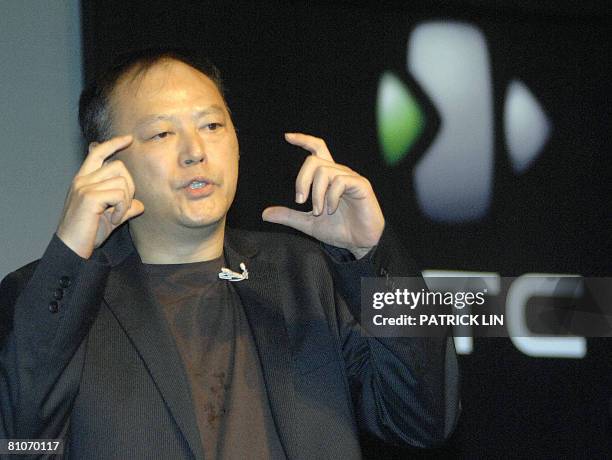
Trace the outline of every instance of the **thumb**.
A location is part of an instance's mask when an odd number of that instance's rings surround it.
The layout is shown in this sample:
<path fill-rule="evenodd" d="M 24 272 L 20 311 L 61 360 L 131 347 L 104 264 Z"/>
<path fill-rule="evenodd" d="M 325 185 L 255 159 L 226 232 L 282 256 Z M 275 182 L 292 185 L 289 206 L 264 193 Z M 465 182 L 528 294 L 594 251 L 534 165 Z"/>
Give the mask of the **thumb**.
<path fill-rule="evenodd" d="M 279 224 L 291 227 L 309 235 L 312 235 L 312 218 L 311 213 L 302 212 L 285 207 L 277 206 L 265 208 L 262 214 L 262 219 L 265 221 Z"/>
<path fill-rule="evenodd" d="M 135 199 L 133 199 L 130 207 L 123 217 L 121 221 L 121 223 L 122 223 L 144 212 L 144 207 L 143 203 L 139 200 Z"/>

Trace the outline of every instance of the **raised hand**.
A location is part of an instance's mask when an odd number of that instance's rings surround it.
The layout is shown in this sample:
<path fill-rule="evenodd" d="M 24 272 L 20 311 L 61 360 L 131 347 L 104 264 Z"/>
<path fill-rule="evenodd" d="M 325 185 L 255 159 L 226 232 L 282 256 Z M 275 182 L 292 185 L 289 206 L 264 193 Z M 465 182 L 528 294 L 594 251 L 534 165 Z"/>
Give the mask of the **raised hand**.
<path fill-rule="evenodd" d="M 335 163 L 324 141 L 313 136 L 299 133 L 288 133 L 284 136 L 288 142 L 301 147 L 310 152 L 298 174 L 296 181 L 296 203 L 305 203 L 311 191 L 313 210 L 309 213 L 278 206 L 265 208 L 262 215 L 263 220 L 288 226 L 301 231 L 325 243 L 348 249 L 358 258 L 363 257 L 380 239 L 385 223 L 382 211 L 369 181 L 346 166 Z"/>
<path fill-rule="evenodd" d="M 56 234 L 63 242 L 82 258 L 89 258 L 95 248 L 99 246 L 106 240 L 113 230 L 127 220 L 142 213 L 144 209 L 142 202 L 133 198 L 135 189 L 133 180 L 123 162 L 117 160 L 106 162 L 110 157 L 131 144 L 133 137 L 128 135 L 114 138 L 104 143 L 90 145 L 88 155 L 73 180 L 66 199 L 61 219 Z"/>

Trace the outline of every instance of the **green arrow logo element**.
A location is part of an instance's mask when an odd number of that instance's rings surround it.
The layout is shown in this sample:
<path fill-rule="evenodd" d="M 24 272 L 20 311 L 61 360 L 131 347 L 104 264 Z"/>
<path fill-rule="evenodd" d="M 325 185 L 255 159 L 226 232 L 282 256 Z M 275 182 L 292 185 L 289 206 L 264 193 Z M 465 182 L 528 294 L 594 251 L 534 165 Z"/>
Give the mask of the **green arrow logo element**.
<path fill-rule="evenodd" d="M 403 82 L 391 72 L 386 72 L 380 77 L 377 99 L 376 111 L 378 130 L 378 136 L 384 160 L 388 165 L 393 166 L 404 158 L 412 146 L 422 133 L 425 126 L 425 116 L 423 111 L 416 99 Z"/>

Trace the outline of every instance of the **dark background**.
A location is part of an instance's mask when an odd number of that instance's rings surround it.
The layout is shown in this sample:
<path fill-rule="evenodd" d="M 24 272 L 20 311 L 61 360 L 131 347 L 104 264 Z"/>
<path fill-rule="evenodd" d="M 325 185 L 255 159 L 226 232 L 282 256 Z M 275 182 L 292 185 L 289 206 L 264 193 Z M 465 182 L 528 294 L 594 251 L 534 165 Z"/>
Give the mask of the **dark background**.
<path fill-rule="evenodd" d="M 532 272 L 608 275 L 611 271 L 610 152 L 610 20 L 603 2 L 468 1 L 370 2 L 279 1 L 173 2 L 107 0 L 98 2 L 83 1 L 84 70 L 87 81 L 119 52 L 153 45 L 170 45 L 199 49 L 221 68 L 241 145 L 240 182 L 237 198 L 229 217 L 230 224 L 246 228 L 284 231 L 259 219 L 262 209 L 273 204 L 293 206 L 294 180 L 305 154 L 283 142 L 284 131 L 301 131 L 325 138 L 337 162 L 347 164 L 372 180 L 388 220 L 425 268 L 489 271 L 511 276 Z M 413 190 L 412 168 L 427 147 L 425 140 L 402 162 L 391 169 L 383 161 L 376 133 L 375 102 L 380 75 L 388 69 L 407 80 L 406 45 L 411 29 L 425 20 L 459 20 L 478 26 L 489 45 L 495 106 L 495 177 L 492 205 L 486 217 L 478 222 L 451 225 L 432 222 L 419 210 Z M 589 339 L 585 359 L 530 358 L 516 349 L 508 339 L 476 339 L 472 354 L 461 356 L 463 412 L 459 427 L 446 448 L 430 453 L 380 446 L 372 439 L 363 439 L 368 458 L 401 458 L 412 456 L 498 457 L 593 458 L 612 457 L 612 346 L 609 339 Z M 510 80 L 518 77 L 531 89 L 552 120 L 553 131 L 543 153 L 527 172 L 517 176 L 510 166 L 502 135 L 503 94 Z"/>

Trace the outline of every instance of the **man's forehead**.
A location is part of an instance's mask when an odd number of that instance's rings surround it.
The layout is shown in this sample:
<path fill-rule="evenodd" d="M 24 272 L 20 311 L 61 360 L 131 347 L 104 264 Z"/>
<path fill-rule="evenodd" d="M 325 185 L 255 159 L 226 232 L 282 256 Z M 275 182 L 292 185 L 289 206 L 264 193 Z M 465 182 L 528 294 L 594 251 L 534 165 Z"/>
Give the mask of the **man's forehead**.
<path fill-rule="evenodd" d="M 112 115 L 116 122 L 120 122 L 130 120 L 141 125 L 142 119 L 166 113 L 173 108 L 179 107 L 183 108 L 187 103 L 191 112 L 207 110 L 214 106 L 219 110 L 227 109 L 224 99 L 217 86 L 212 80 L 200 71 L 187 64 L 176 60 L 167 59 L 152 64 L 146 68 L 135 68 L 130 70 L 118 83 L 111 97 Z"/>

